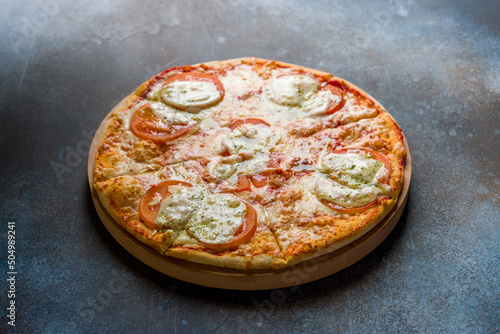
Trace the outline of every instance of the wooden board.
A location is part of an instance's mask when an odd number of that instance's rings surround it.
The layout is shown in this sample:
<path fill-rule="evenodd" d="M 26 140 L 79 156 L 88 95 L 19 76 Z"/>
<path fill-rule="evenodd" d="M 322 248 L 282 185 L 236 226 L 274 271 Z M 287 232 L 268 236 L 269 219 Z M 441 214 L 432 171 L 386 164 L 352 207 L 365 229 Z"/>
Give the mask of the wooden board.
<path fill-rule="evenodd" d="M 95 135 L 90 149 L 88 163 L 88 177 L 93 201 L 97 212 L 104 225 L 113 237 L 130 253 L 142 262 L 154 269 L 172 277 L 195 284 L 216 288 L 240 290 L 262 290 L 288 287 L 309 282 L 326 277 L 346 268 L 360 260 L 376 248 L 389 234 L 397 224 L 406 206 L 411 176 L 411 158 L 409 148 L 405 138 L 404 143 L 407 153 L 404 175 L 403 186 L 397 203 L 391 212 L 379 223 L 363 236 L 349 244 L 333 252 L 300 263 L 294 266 L 276 270 L 241 270 L 205 265 L 164 256 L 139 241 L 121 227 L 106 210 L 103 206 L 92 184 L 96 152 L 110 116 L 117 110 L 121 108 L 126 99 L 124 99 L 110 112 L 101 124 Z"/>

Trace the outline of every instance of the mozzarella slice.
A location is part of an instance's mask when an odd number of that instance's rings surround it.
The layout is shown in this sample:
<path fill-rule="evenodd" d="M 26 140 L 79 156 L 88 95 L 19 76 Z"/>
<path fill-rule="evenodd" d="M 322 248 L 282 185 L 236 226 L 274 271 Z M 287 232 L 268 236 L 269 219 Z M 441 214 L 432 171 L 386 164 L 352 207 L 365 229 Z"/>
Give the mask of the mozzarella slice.
<path fill-rule="evenodd" d="M 178 125 L 186 125 L 193 121 L 191 119 L 191 114 L 189 114 L 168 106 L 163 103 L 159 102 L 151 102 L 150 105 L 153 112 L 155 116 L 164 121 L 171 124 Z"/>
<path fill-rule="evenodd" d="M 218 195 L 207 197 L 200 208 L 193 214 L 187 227 L 189 233 L 202 242 L 212 244 L 218 244 L 225 243 L 233 239 L 235 234 L 242 225 L 247 211 L 245 204 L 235 196 L 226 194 Z"/>
<path fill-rule="evenodd" d="M 202 242 L 214 244 L 219 244 L 227 242 L 231 240 L 242 225 L 247 211 L 246 205 L 234 195 L 226 194 L 207 196 L 205 192 L 195 187 L 172 186 L 168 188 L 171 195 L 161 202 L 159 213 L 155 221 L 155 223 L 164 228 L 179 230 L 186 228 L 193 237 Z"/>
<path fill-rule="evenodd" d="M 165 86 L 161 91 L 161 96 L 164 102 L 173 107 L 191 112 L 199 112 L 199 111 L 215 104 L 221 100 L 222 96 L 215 85 L 211 82 L 197 81 L 175 81 Z"/>
<path fill-rule="evenodd" d="M 309 116 L 314 116 L 323 115 L 329 108 L 332 103 L 341 103 L 341 97 L 333 94 L 328 90 L 322 90 L 311 96 L 301 104 L 301 111 L 305 113 Z"/>
<path fill-rule="evenodd" d="M 317 177 L 315 185 L 315 192 L 317 197 L 321 200 L 327 200 L 346 208 L 356 208 L 370 203 L 375 200 L 377 196 L 387 193 L 389 189 L 388 185 L 383 184 L 383 180 L 387 177 L 388 172 L 383 163 L 363 153 L 330 153 L 320 159 L 317 169 L 325 174 Z M 328 176 L 334 176 L 333 180 Z"/>
<path fill-rule="evenodd" d="M 383 163 L 363 153 L 331 153 L 324 156 L 320 159 L 318 169 L 326 173 L 338 173 L 340 177 L 347 181 L 351 180 L 353 182 L 377 183 L 375 177 L 381 169 L 387 171 Z"/>
<path fill-rule="evenodd" d="M 319 90 L 320 86 L 319 82 L 307 75 L 289 75 L 278 77 L 272 80 L 265 88 L 263 94 L 265 98 L 280 107 L 281 111 L 287 111 L 295 115 L 295 117 L 303 118 L 305 116 L 315 116 L 324 114 L 328 109 L 332 101 L 340 102 L 340 98 L 331 93 L 329 90 Z"/>
<path fill-rule="evenodd" d="M 193 214 L 200 206 L 204 196 L 201 191 L 191 187 L 170 187 L 169 191 L 174 193 L 162 201 L 158 215 L 155 221 L 156 224 L 164 228 L 177 229 L 183 229 L 186 224 Z"/>
<path fill-rule="evenodd" d="M 319 83 L 314 79 L 306 75 L 287 75 L 285 76 L 281 76 L 274 79 L 266 86 L 264 93 L 271 101 L 277 104 L 292 107 L 297 106 L 305 100 L 310 94 L 318 91 Z"/>
<path fill-rule="evenodd" d="M 377 196 L 383 194 L 382 190 L 374 185 L 368 184 L 360 187 L 354 188 L 349 187 L 321 176 L 316 179 L 315 188 L 316 196 L 321 200 L 326 200 L 347 208 L 356 208 L 370 203 L 375 200 Z"/>

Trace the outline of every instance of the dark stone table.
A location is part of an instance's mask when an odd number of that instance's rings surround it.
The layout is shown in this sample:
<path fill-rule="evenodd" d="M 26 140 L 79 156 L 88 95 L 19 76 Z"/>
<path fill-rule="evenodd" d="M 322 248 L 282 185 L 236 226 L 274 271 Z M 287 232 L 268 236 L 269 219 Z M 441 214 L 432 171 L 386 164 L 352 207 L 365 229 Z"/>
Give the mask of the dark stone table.
<path fill-rule="evenodd" d="M 363 332 L 490 333 L 499 332 L 500 132 L 500 3 L 496 1 L 392 1 L 382 4 L 371 1 L 163 1 L 126 2 L 39 0 L 35 1 L 4 1 L 1 7 L 0 86 L 1 217 L 0 222 L 1 315 L 0 332 L 39 333 L 214 333 Z M 103 118 L 118 101 L 152 75 L 167 67 L 246 56 L 276 59 L 334 73 L 366 90 L 382 103 L 399 123 L 409 142 L 413 160 L 413 172 L 408 205 L 398 226 L 376 250 L 354 265 L 335 275 L 297 287 L 268 291 L 246 292 L 212 289 L 185 283 L 154 271 L 130 255 L 106 232 L 93 207 L 86 177 L 88 140 Z M 8 268 L 8 227 L 15 229 L 15 267 Z M 15 327 L 8 326 L 7 308 L 15 300 Z M 15 286 L 6 280 L 15 269 Z M 16 297 L 7 295 L 14 288 Z"/>

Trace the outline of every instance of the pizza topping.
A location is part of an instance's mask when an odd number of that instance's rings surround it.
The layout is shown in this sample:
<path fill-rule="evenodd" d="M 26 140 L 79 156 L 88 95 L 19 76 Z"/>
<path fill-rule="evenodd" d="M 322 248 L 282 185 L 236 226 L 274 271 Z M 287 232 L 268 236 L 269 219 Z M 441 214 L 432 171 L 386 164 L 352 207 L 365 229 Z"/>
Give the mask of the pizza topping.
<path fill-rule="evenodd" d="M 250 180 L 254 186 L 254 187 L 259 188 L 260 188 L 266 185 L 268 180 L 268 178 L 266 175 L 258 174 L 256 175 L 252 175 L 250 179 Z"/>
<path fill-rule="evenodd" d="M 340 206 L 339 209 L 348 208 L 358 208 L 373 202 L 377 196 L 383 194 L 382 190 L 374 185 L 370 185 L 354 188 L 342 184 L 323 177 L 318 177 L 315 186 L 316 195 L 320 200 L 330 202 Z"/>
<path fill-rule="evenodd" d="M 216 179 L 220 180 L 224 180 L 228 179 L 234 175 L 238 168 L 241 161 L 242 163 L 242 158 L 238 156 L 236 157 L 229 157 L 220 159 L 213 159 L 209 164 L 208 168 L 211 174 L 213 174 Z"/>
<path fill-rule="evenodd" d="M 265 88 L 263 93 L 266 98 L 277 106 L 286 107 L 279 110 L 291 112 L 295 118 L 301 118 L 309 116 L 316 116 L 330 114 L 339 109 L 339 106 L 343 100 L 340 92 L 328 85 L 320 90 L 320 83 L 309 75 L 295 75 L 291 75 L 279 76 L 273 79 Z"/>
<path fill-rule="evenodd" d="M 222 147 L 231 155 L 240 155 L 246 160 L 253 158 L 260 153 L 266 153 L 274 148 L 281 138 L 279 134 L 266 123 L 262 121 L 262 123 L 256 124 L 246 123 L 233 129 L 222 141 Z"/>
<path fill-rule="evenodd" d="M 155 224 L 163 228 L 176 229 L 182 229 L 186 224 L 195 211 L 199 208 L 200 202 L 204 196 L 202 192 L 198 189 L 193 187 L 188 188 L 184 187 L 170 187 L 169 190 L 172 194 L 162 201 L 159 211 L 157 218 L 156 216 Z"/>
<path fill-rule="evenodd" d="M 261 173 L 266 169 L 270 159 L 269 152 L 272 152 L 281 139 L 281 135 L 276 130 L 272 128 L 265 122 L 258 119 L 237 120 L 231 125 L 232 131 L 222 138 L 221 147 L 221 154 L 226 156 L 219 160 L 214 159 L 208 168 L 217 179 L 229 179 L 229 183 L 237 183 L 237 189 L 247 189 L 251 182 L 246 183 L 239 177 L 242 175 L 252 175 Z"/>
<path fill-rule="evenodd" d="M 364 150 L 349 151 L 341 150 L 330 153 L 324 156 L 320 161 L 317 168 L 327 176 L 319 176 L 316 181 L 315 188 L 316 196 L 327 204 L 333 203 L 335 209 L 341 210 L 352 209 L 364 209 L 366 205 L 371 204 L 375 201 L 378 196 L 386 194 L 390 189 L 385 183 L 388 178 L 390 170 L 390 164 L 384 156 L 371 150 L 363 149 Z"/>
<path fill-rule="evenodd" d="M 369 183 L 378 184 L 387 180 L 390 169 L 390 164 L 382 154 L 371 150 L 355 150 L 355 151 L 338 150 L 324 156 L 320 159 L 319 168 L 322 171 L 342 181 L 351 185 L 362 183 Z"/>
<path fill-rule="evenodd" d="M 191 187 L 191 184 L 183 181 L 172 180 L 168 180 L 159 183 L 149 188 L 141 199 L 139 203 L 139 216 L 149 227 L 153 228 L 157 228 L 162 227 L 156 223 L 156 219 L 161 206 L 161 201 L 165 199 L 171 195 L 169 188 L 171 186 L 178 186 Z"/>
<path fill-rule="evenodd" d="M 218 248 L 234 246 L 247 241 L 255 233 L 257 225 L 257 215 L 254 208 L 249 204 L 242 201 L 235 196 L 227 194 L 221 194 L 207 197 L 203 202 L 200 208 L 192 217 L 187 227 L 187 232 L 202 243 L 205 247 L 212 248 Z"/>
<path fill-rule="evenodd" d="M 251 205 L 230 194 L 207 195 L 206 191 L 183 181 L 168 180 L 159 183 L 151 187 L 142 198 L 139 204 L 139 214 L 142 220 L 150 227 L 156 229 L 170 229 L 179 231 L 185 228 L 189 234 L 201 242 L 204 246 L 214 248 L 229 247 L 246 241 L 255 233 L 257 214 Z M 249 186 L 250 182 L 245 178 Z"/>
<path fill-rule="evenodd" d="M 342 89 L 340 87 L 332 85 L 333 84 L 328 84 L 323 87 L 323 91 L 328 91 L 332 94 L 330 100 L 331 98 L 330 104 L 328 108 L 325 113 L 326 114 L 328 115 L 333 113 L 339 110 L 345 105 L 346 101 L 346 96 Z"/>
<path fill-rule="evenodd" d="M 192 119 L 192 114 L 180 111 L 174 108 L 168 106 L 163 103 L 159 102 L 150 102 L 150 106 L 155 116 L 160 119 L 167 123 L 175 125 L 184 125 L 196 123 Z"/>
<path fill-rule="evenodd" d="M 244 65 L 240 65 L 240 66 L 225 72 L 225 74 L 219 78 L 222 83 L 224 87 L 230 87 L 231 91 L 231 95 L 239 101 L 243 101 L 257 94 L 259 90 L 262 79 L 257 72 L 253 71 L 252 66 Z"/>
<path fill-rule="evenodd" d="M 247 124 L 263 124 L 267 126 L 271 126 L 268 123 L 261 119 L 257 118 L 247 118 L 245 119 L 239 119 L 235 121 L 233 121 L 229 127 L 232 131 L 233 130 L 242 125 Z"/>
<path fill-rule="evenodd" d="M 238 180 L 236 186 L 237 187 L 236 190 L 237 192 L 246 191 L 250 191 L 251 189 L 251 185 L 250 181 L 247 176 L 241 174 L 239 175 L 238 176 Z"/>
<path fill-rule="evenodd" d="M 186 121 L 177 119 L 176 123 L 168 123 L 157 117 L 150 106 L 151 105 L 144 105 L 133 114 L 130 124 L 130 131 L 139 138 L 152 140 L 158 142 L 166 142 L 180 137 L 186 134 L 191 130 L 195 128 L 196 124 L 183 123 Z"/>
<path fill-rule="evenodd" d="M 292 107 L 298 106 L 310 97 L 311 94 L 318 92 L 319 83 L 313 78 L 307 75 L 287 75 L 283 76 L 279 76 L 271 81 L 266 87 L 264 93 L 268 96 L 269 100 L 277 104 Z"/>
<path fill-rule="evenodd" d="M 322 115 L 326 114 L 329 109 L 331 104 L 336 104 L 340 102 L 340 98 L 338 96 L 334 95 L 328 90 L 321 90 L 316 94 L 311 96 L 300 105 L 301 111 L 305 113 L 309 116 L 313 116 Z"/>
<path fill-rule="evenodd" d="M 189 73 L 181 73 L 170 78 L 165 82 L 161 92 L 161 99 L 167 104 L 178 109 L 196 113 L 203 109 L 210 107 L 220 102 L 224 95 L 224 90 L 221 82 L 215 76 L 202 73 L 191 72 Z"/>

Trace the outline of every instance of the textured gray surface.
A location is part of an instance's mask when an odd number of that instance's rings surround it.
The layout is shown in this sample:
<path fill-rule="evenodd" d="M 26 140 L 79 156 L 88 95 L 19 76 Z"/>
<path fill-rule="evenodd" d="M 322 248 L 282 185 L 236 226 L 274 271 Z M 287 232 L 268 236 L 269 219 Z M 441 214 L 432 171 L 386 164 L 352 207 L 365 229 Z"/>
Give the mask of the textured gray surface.
<path fill-rule="evenodd" d="M 7 271 L 7 221 L 17 222 L 17 328 L 7 326 L 6 311 L 1 311 L 0 331 L 32 333 L 88 332 L 201 333 L 268 332 L 411 332 L 494 333 L 499 331 L 499 279 L 500 47 L 500 6 L 498 1 L 393 1 L 382 4 L 369 1 L 343 2 L 233 1 L 105 2 L 38 1 L 4 2 L 1 7 L 0 88 L 1 113 L 0 140 L 1 237 L 0 264 L 2 278 Z M 116 243 L 100 223 L 92 204 L 86 178 L 86 150 L 89 144 L 88 132 L 94 130 L 114 104 L 150 76 L 166 67 L 245 56 L 276 59 L 330 72 L 351 81 L 377 98 L 397 120 L 408 139 L 413 159 L 413 176 L 408 205 L 398 226 L 381 246 L 355 265 L 335 275 L 302 286 L 272 291 L 244 292 L 211 289 L 185 283 L 156 272 L 135 259 Z M 7 285 L 3 282 L 0 292 L 1 310 L 7 306 Z"/>

